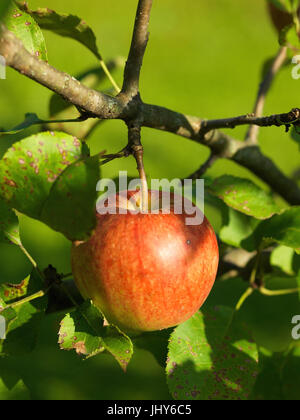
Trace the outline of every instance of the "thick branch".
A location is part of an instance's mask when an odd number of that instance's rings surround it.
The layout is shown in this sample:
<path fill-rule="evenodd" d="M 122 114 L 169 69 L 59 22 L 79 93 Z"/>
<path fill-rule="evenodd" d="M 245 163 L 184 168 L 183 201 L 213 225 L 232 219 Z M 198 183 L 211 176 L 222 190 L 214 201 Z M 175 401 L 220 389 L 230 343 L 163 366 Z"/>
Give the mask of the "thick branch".
<path fill-rule="evenodd" d="M 134 29 L 131 46 L 124 74 L 124 82 L 122 92 L 128 95 L 132 98 L 139 94 L 139 82 L 141 69 L 149 35 L 148 30 L 152 5 L 153 0 L 139 0 L 136 16 Z"/>
<path fill-rule="evenodd" d="M 47 63 L 30 54 L 24 47 L 21 41 L 17 38 L 9 31 L 2 26 L 0 45 L 0 53 L 5 59 L 7 65 L 13 68 L 22 74 L 36 81 L 56 93 L 60 95 L 65 99 L 94 117 L 100 117 L 104 119 L 120 117 L 122 110 L 122 106 L 118 100 L 112 97 L 86 87 L 74 78 L 67 74 L 59 71 L 54 68 Z"/>
<path fill-rule="evenodd" d="M 29 53 L 20 41 L 10 32 L 4 28 L 0 40 L 0 53 L 6 60 L 7 65 L 58 94 L 92 117 L 103 119 L 121 119 L 128 122 L 137 118 L 141 121 L 140 125 L 170 132 L 197 142 L 209 147 L 214 154 L 219 157 L 231 159 L 250 170 L 258 176 L 290 203 L 300 205 L 300 191 L 296 184 L 282 173 L 271 160 L 266 157 L 257 149 L 234 139 L 215 129 L 220 128 L 232 128 L 238 125 L 253 124 L 261 126 L 299 124 L 300 112 L 298 108 L 287 114 L 274 115 L 270 117 L 258 118 L 249 115 L 235 118 L 208 121 L 195 117 L 188 116 L 159 106 L 145 104 L 140 101 L 136 101 L 126 95 L 121 95 L 116 98 L 88 88 L 69 75 L 58 70 Z M 149 7 L 150 3 L 144 0 Z"/>

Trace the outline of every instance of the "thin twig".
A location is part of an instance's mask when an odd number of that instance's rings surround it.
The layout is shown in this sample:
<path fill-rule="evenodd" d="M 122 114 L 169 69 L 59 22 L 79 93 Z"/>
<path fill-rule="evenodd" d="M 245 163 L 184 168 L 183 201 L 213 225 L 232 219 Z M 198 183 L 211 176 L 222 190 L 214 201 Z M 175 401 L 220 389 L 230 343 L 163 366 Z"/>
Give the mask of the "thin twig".
<path fill-rule="evenodd" d="M 140 73 L 149 36 L 148 29 L 153 0 L 139 0 L 132 39 L 130 50 L 124 73 L 124 80 L 122 92 L 130 96 L 131 98 L 139 94 L 139 89 Z"/>
<path fill-rule="evenodd" d="M 286 60 L 287 56 L 287 47 L 282 47 L 279 51 L 274 60 L 269 70 L 265 76 L 261 84 L 260 85 L 253 113 L 257 117 L 262 117 L 265 104 L 266 97 L 272 85 L 274 79 L 277 74 L 284 64 Z M 245 140 L 252 144 L 256 144 L 259 130 L 259 127 L 255 125 L 251 125 L 249 129 L 246 136 Z"/>
<path fill-rule="evenodd" d="M 187 177 L 190 179 L 196 180 L 194 179 L 199 179 L 209 170 L 219 157 L 212 152 L 211 152 L 208 158 L 200 167 L 200 168 L 190 175 L 190 176 Z"/>
<path fill-rule="evenodd" d="M 119 152 L 115 154 L 105 154 L 101 156 L 101 159 L 104 159 L 101 163 L 102 166 L 116 159 L 130 156 L 132 153 L 129 149 L 127 145 L 125 148 L 124 148 Z"/>
<path fill-rule="evenodd" d="M 287 126 L 293 124 L 300 124 L 300 108 L 293 108 L 289 113 L 275 114 L 270 116 L 262 117 L 257 117 L 252 114 L 249 114 L 231 118 L 211 120 L 203 121 L 201 125 L 201 131 L 206 133 L 212 130 L 217 129 L 224 129 L 228 128 L 232 129 L 238 126 L 246 125 L 251 124 L 260 127 L 283 126 Z"/>

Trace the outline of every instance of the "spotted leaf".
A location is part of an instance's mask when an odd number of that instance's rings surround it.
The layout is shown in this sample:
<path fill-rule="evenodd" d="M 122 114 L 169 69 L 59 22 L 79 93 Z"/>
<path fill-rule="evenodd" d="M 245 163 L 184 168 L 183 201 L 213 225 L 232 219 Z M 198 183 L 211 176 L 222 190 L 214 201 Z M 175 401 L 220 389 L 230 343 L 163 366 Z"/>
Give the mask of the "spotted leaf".
<path fill-rule="evenodd" d="M 240 326 L 234 314 L 234 310 L 226 307 L 216 307 L 196 314 L 189 320 L 176 328 L 170 338 L 167 365 L 167 378 L 170 391 L 175 399 L 186 400 L 245 400 L 249 397 L 258 373 L 258 355 L 256 345 L 250 339 L 245 325 Z"/>

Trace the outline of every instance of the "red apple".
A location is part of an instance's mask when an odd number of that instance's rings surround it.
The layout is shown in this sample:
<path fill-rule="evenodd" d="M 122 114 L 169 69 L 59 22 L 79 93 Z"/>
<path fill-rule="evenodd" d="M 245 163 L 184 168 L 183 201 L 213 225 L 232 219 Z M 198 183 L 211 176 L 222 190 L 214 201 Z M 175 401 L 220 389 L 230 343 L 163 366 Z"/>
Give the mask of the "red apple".
<path fill-rule="evenodd" d="M 74 243 L 72 249 L 72 265 L 75 281 L 84 298 L 90 298 L 96 306 L 100 308 L 109 322 L 118 325 L 121 329 L 131 332 L 160 330 L 180 324 L 190 318 L 202 305 L 210 293 L 215 280 L 218 266 L 219 256 L 217 240 L 212 227 L 205 217 L 201 225 L 186 225 L 187 218 L 192 216 L 184 211 L 183 214 L 174 214 L 174 198 L 179 196 L 172 195 L 170 214 L 163 214 L 161 207 L 157 214 L 138 213 L 97 215 L 97 228 L 89 241 Z M 117 208 L 124 207 L 124 194 L 122 199 L 117 194 Z M 125 191 L 125 201 L 130 200 L 134 193 Z"/>

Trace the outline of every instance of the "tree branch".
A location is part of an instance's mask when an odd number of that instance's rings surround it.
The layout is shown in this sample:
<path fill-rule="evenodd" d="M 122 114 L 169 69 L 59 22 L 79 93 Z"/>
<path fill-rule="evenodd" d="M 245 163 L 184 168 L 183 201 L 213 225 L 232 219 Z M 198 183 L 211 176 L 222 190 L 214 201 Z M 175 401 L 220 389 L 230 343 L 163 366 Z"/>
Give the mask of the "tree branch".
<path fill-rule="evenodd" d="M 124 80 L 122 92 L 132 98 L 139 94 L 139 86 L 140 76 L 143 60 L 149 37 L 148 29 L 152 4 L 153 0 L 139 0 L 136 16 L 132 40 L 129 54 L 124 73 Z"/>
<path fill-rule="evenodd" d="M 5 59 L 7 65 L 63 97 L 63 98 L 92 116 L 104 119 L 109 119 L 121 116 L 123 107 L 117 99 L 86 87 L 73 77 L 56 69 L 45 62 L 30 54 L 24 47 L 21 41 L 16 37 L 2 25 L 1 28 L 0 53 Z"/>
<path fill-rule="evenodd" d="M 263 126 L 300 124 L 300 110 L 296 109 L 286 114 L 280 114 L 262 118 L 254 117 L 250 115 L 220 120 L 204 120 L 167 109 L 159 106 L 146 104 L 127 95 L 121 94 L 116 98 L 88 88 L 69 75 L 58 70 L 28 52 L 20 40 L 3 26 L 0 41 L 0 53 L 6 60 L 7 65 L 56 93 L 92 117 L 103 119 L 121 119 L 128 123 L 137 119 L 140 121 L 140 125 L 173 133 L 204 145 L 210 148 L 215 156 L 230 159 L 247 168 L 263 180 L 287 201 L 291 204 L 300 205 L 300 191 L 295 182 L 284 175 L 269 158 L 263 155 L 257 147 L 239 141 L 216 129 L 220 128 L 233 128 L 239 125 L 252 124 Z M 139 69 L 135 74 L 131 69 L 132 60 L 124 75 L 127 79 L 126 86 L 132 85 L 127 81 L 134 81 L 133 86 L 136 90 L 143 54 L 138 54 L 136 63 Z M 147 7 L 140 24 L 136 28 L 142 27 L 141 33 L 145 34 L 152 1 L 148 0 L 141 0 L 139 4 Z"/>

